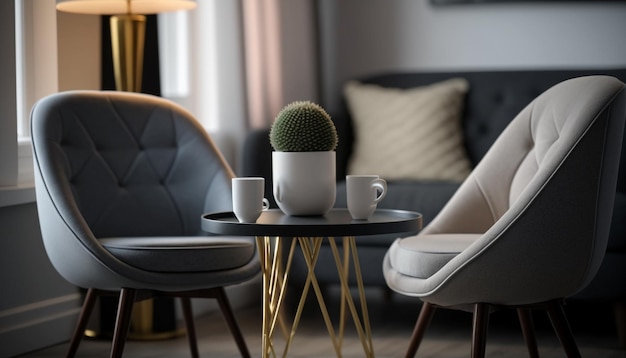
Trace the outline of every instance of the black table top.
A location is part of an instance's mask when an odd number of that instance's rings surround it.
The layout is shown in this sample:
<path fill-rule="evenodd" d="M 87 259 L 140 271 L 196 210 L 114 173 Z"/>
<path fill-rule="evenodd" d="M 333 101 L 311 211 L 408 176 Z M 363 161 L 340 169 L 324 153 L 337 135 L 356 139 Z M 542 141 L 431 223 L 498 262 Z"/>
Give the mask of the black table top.
<path fill-rule="evenodd" d="M 331 209 L 325 216 L 288 216 L 278 209 L 271 209 L 263 212 L 256 223 L 240 223 L 232 212 L 209 213 L 202 216 L 202 229 L 207 232 L 222 235 L 245 236 L 272 236 L 295 237 L 330 237 L 370 235 L 419 231 L 422 225 L 422 214 L 410 211 L 382 209 L 377 209 L 369 220 L 353 220 L 347 209 Z"/>

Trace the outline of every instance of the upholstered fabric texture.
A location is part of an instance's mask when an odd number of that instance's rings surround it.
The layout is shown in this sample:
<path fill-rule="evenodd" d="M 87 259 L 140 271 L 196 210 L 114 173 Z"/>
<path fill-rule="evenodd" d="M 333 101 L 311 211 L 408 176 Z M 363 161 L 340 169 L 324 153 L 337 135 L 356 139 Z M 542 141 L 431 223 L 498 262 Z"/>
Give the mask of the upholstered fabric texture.
<path fill-rule="evenodd" d="M 194 290 L 243 282 L 259 272 L 253 237 L 237 239 L 209 236 L 200 229 L 203 213 L 231 210 L 231 178 L 235 175 L 204 130 L 190 113 L 172 102 L 151 95 L 109 91 L 73 91 L 51 95 L 38 102 L 32 111 L 31 129 L 33 141 L 37 201 L 44 245 L 51 262 L 63 277 L 77 286 L 113 290 L 128 287 L 169 291 Z"/>
<path fill-rule="evenodd" d="M 464 147 L 460 120 L 462 115 L 464 99 L 468 88 L 467 80 L 456 78 L 426 86 L 408 89 L 386 88 L 375 85 L 363 84 L 353 81 L 347 83 L 344 89 L 346 100 L 354 121 L 354 145 L 348 168 L 348 174 L 377 174 L 386 179 L 414 179 L 463 181 L 471 171 L 471 165 Z"/>
<path fill-rule="evenodd" d="M 477 234 L 441 234 L 439 235 L 426 235 L 412 236 L 402 239 L 397 239 L 391 246 L 389 250 L 390 259 L 394 264 L 394 269 L 404 275 L 420 278 L 428 278 L 444 266 L 449 261 L 460 253 L 481 236 Z"/>
<path fill-rule="evenodd" d="M 159 272 L 202 272 L 232 269 L 243 266 L 252 260 L 255 254 L 254 245 L 249 238 L 223 237 L 138 237 L 132 238 L 106 238 L 100 240 L 101 244 L 110 252 L 121 260 L 129 264 L 145 270 Z"/>
<path fill-rule="evenodd" d="M 404 294 L 418 296 L 429 302 L 444 306 L 454 306 L 480 302 L 507 304 L 525 304 L 568 296 L 583 288 L 596 274 L 606 250 L 617 177 L 619 159 L 626 108 L 626 96 L 623 83 L 609 76 L 588 76 L 565 81 L 549 89 L 532 102 L 511 122 L 467 179 L 437 216 L 418 235 L 397 241 L 388 252 L 384 264 L 385 279 L 391 288 Z M 418 258 L 433 266 L 425 268 L 412 261 Z M 469 238 L 471 233 L 475 238 L 464 250 L 461 243 Z"/>
<path fill-rule="evenodd" d="M 73 194 L 85 219 L 97 237 L 115 236 L 188 235 L 202 234 L 198 215 L 211 210 L 230 210 L 230 178 L 233 174 L 220 162 L 220 158 L 210 142 L 206 141 L 197 123 L 185 120 L 181 113 L 156 105 L 137 106 L 135 102 L 127 100 L 109 101 L 85 97 L 71 108 L 64 108 L 59 111 L 59 129 L 54 140 L 58 142 L 58 149 L 64 153 L 64 163 Z M 211 157 L 195 155 L 207 151 L 217 154 Z M 132 216 L 132 226 L 127 223 Z M 219 192 L 207 193 L 219 188 Z"/>

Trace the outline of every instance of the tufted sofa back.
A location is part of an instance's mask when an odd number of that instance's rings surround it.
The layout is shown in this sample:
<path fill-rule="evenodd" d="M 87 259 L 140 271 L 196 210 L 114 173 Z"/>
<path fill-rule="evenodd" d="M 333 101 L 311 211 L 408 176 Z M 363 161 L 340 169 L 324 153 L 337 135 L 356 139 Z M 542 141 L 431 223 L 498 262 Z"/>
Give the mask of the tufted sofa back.
<path fill-rule="evenodd" d="M 200 215 L 205 212 L 230 210 L 230 181 L 233 173 L 202 128 L 187 111 L 160 98 L 139 94 L 112 92 L 81 91 L 61 93 L 47 98 L 36 106 L 37 115 L 33 117 L 32 127 L 36 157 L 46 157 L 41 163 L 49 163 L 55 170 L 42 170 L 44 182 L 55 203 L 62 203 L 60 211 L 78 208 L 95 237 L 200 235 Z"/>
<path fill-rule="evenodd" d="M 358 80 L 364 83 L 378 84 L 385 87 L 406 88 L 426 85 L 456 77 L 465 78 L 469 83 L 469 91 L 466 97 L 462 122 L 466 148 L 471 161 L 476 165 L 509 123 L 525 106 L 550 87 L 567 79 L 588 75 L 609 75 L 626 82 L 626 69 L 596 70 L 584 70 L 489 71 L 391 73 L 369 76 Z M 347 163 L 352 145 L 353 136 L 352 122 L 347 108 L 343 108 L 341 113 L 333 114 L 333 119 L 337 121 L 341 147 L 338 151 L 338 162 Z M 626 191 L 626 164 L 620 179 L 622 191 Z M 341 167 L 338 163 L 338 179 L 344 177 L 346 173 L 339 173 Z"/>

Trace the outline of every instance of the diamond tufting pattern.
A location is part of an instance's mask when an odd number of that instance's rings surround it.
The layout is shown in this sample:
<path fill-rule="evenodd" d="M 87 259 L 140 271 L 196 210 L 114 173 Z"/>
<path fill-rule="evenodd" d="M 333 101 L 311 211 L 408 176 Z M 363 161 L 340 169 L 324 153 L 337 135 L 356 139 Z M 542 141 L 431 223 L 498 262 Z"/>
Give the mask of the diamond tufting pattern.
<path fill-rule="evenodd" d="M 178 118 L 179 114 L 162 107 L 138 106 L 134 103 L 93 101 L 74 106 L 69 106 L 59 112 L 60 132 L 56 134 L 55 143 L 64 154 L 63 165 L 70 181 L 75 198 L 87 222 L 97 237 L 129 235 L 128 230 L 132 228 L 130 235 L 135 236 L 196 234 L 199 229 L 199 222 L 186 220 L 183 211 L 194 210 L 200 215 L 204 210 L 204 198 L 188 192 L 203 193 L 218 171 L 216 166 L 202 158 L 182 159 L 181 152 L 193 152 L 196 146 L 203 145 L 204 141 L 180 127 L 189 125 Z M 183 174 L 198 170 L 204 173 L 202 182 Z M 190 208 L 187 198 L 196 196 Z M 184 201 L 186 208 L 179 206 Z"/>
<path fill-rule="evenodd" d="M 244 276 L 258 272 L 258 267 L 250 266 L 255 258 L 252 238 L 227 238 L 209 237 L 200 229 L 202 213 L 231 210 L 231 179 L 234 174 L 204 130 L 190 113 L 169 101 L 154 96 L 132 93 L 100 91 L 75 91 L 52 95 L 37 103 L 33 110 L 31 124 L 37 176 L 36 190 L 45 247 L 55 267 L 65 278 L 79 286 L 115 289 L 130 277 L 144 287 L 161 287 L 160 281 L 171 286 L 171 279 L 156 275 L 146 282 L 146 272 L 180 272 L 206 274 L 223 270 L 238 270 Z M 192 275 L 176 281 L 184 287 L 204 287 L 209 280 L 199 280 Z M 183 246 L 190 236 L 205 236 L 195 241 L 193 249 L 172 246 L 178 243 Z M 107 268 L 98 274 L 100 263 Z M 152 240 L 155 236 L 167 239 Z"/>

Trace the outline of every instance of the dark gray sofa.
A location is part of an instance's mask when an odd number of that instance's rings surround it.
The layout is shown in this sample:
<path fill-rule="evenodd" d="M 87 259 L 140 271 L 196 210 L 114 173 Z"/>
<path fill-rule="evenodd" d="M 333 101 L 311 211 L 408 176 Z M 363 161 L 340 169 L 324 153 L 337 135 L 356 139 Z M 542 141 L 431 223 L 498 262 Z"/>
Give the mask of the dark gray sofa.
<path fill-rule="evenodd" d="M 585 70 L 533 70 L 511 71 L 455 72 L 394 73 L 382 74 L 356 80 L 388 87 L 407 88 L 429 84 L 455 77 L 464 77 L 469 81 L 470 87 L 466 100 L 462 126 L 466 148 L 473 165 L 478 162 L 501 132 L 523 107 L 552 85 L 569 78 L 594 74 L 613 75 L 626 83 L 626 69 L 589 69 Z M 600 271 L 594 281 L 574 298 L 618 303 L 622 305 L 626 302 L 626 165 L 625 144 L 623 148 L 613 221 L 607 252 Z M 459 183 L 443 182 L 397 181 L 388 183 L 388 194 L 378 207 L 410 210 L 423 213 L 425 225 L 436 215 L 458 187 Z M 268 137 L 269 128 L 250 132 L 244 144 L 240 173 L 244 176 L 262 176 L 266 178 L 266 196 L 272 201 L 271 174 L 271 148 Z M 367 236 L 356 238 L 365 285 L 385 286 L 382 271 L 383 257 L 392 240 L 401 235 Z M 337 150 L 337 198 L 335 207 L 346 207 L 345 182 L 346 168 L 351 151 L 353 136 L 351 119 L 347 108 L 344 104 L 339 112 L 330 114 L 338 129 L 339 143 Z M 316 271 L 317 279 L 323 284 L 339 283 L 330 251 L 328 247 L 322 248 Z M 290 282 L 296 284 L 304 280 L 306 266 L 302 260 L 295 260 Z"/>

